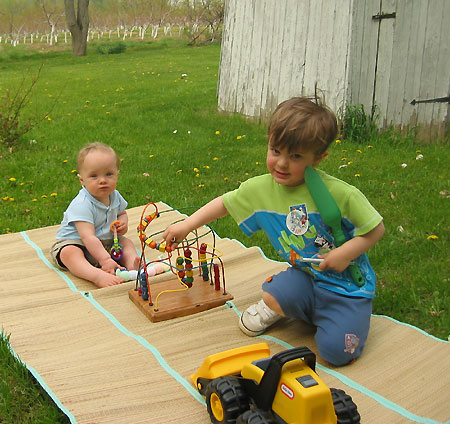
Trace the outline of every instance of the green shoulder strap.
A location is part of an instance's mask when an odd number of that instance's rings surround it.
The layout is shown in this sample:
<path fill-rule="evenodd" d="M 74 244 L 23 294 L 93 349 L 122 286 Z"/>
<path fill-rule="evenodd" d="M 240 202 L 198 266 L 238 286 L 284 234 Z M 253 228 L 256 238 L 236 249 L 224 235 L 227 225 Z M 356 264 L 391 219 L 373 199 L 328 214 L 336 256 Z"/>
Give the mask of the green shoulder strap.
<path fill-rule="evenodd" d="M 346 238 L 342 229 L 342 216 L 339 208 L 320 176 L 312 167 L 308 166 L 305 171 L 305 178 L 306 184 L 311 195 L 325 224 L 331 227 L 337 246 L 339 246 L 346 242 Z M 357 264 L 353 262 L 348 268 L 354 282 L 361 287 L 364 283 L 364 279 L 360 270 Z"/>

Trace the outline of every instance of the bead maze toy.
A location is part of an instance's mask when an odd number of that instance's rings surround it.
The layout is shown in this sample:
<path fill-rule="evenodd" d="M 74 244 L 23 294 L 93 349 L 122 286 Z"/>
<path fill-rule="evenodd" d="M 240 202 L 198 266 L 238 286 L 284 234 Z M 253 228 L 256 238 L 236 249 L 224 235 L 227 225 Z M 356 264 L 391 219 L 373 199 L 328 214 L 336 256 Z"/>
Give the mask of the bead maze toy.
<path fill-rule="evenodd" d="M 215 233 L 208 226 L 208 231 L 201 235 L 195 232 L 193 238 L 180 241 L 177 248 L 173 249 L 163 240 L 158 242 L 153 239 L 162 232 L 157 233 L 147 236 L 146 232 L 150 223 L 164 212 L 169 212 L 173 210 L 159 212 L 156 204 L 150 201 L 143 210 L 137 230 L 141 246 L 141 261 L 144 265 L 139 272 L 135 288 L 129 290 L 129 297 L 144 314 L 153 322 L 157 322 L 193 314 L 223 305 L 234 297 L 226 291 L 225 282 L 224 266 L 221 258 L 222 254 L 215 246 Z M 155 282 L 150 282 L 153 276 L 160 273 L 159 267 L 169 267 L 171 279 Z M 145 252 L 147 248 L 154 249 L 162 254 L 159 259 L 147 262 Z M 213 245 L 198 241 L 209 234 L 213 236 Z M 146 209 L 152 205 L 154 212 L 146 215 Z"/>

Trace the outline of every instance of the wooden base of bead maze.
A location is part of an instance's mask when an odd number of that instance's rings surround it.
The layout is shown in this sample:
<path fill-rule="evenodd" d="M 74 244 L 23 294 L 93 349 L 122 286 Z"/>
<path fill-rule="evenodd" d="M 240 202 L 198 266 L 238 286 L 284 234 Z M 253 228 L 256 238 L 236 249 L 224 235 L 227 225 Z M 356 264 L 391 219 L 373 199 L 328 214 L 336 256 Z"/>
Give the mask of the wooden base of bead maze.
<path fill-rule="evenodd" d="M 224 294 L 222 289 L 217 292 L 213 286 L 211 286 L 209 281 L 204 282 L 201 276 L 194 278 L 193 286 L 186 290 L 174 292 L 163 293 L 158 300 L 158 310 L 155 310 L 155 305 L 149 305 L 149 302 L 142 299 L 134 288 L 129 290 L 129 297 L 142 312 L 153 322 L 158 322 L 193 314 L 214 308 L 223 305 L 234 297 L 229 293 Z M 163 291 L 180 289 L 181 285 L 177 279 L 151 284 L 152 301 L 154 302 L 158 294 Z"/>

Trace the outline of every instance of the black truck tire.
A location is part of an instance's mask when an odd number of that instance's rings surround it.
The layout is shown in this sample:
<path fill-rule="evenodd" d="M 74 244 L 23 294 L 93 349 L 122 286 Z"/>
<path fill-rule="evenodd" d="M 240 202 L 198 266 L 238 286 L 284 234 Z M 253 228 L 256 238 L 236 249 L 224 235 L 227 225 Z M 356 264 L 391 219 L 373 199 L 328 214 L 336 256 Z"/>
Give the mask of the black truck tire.
<path fill-rule="evenodd" d="M 207 409 L 211 419 L 212 423 L 217 424 L 225 423 L 230 424 L 234 424 L 238 416 L 249 409 L 249 402 L 246 394 L 237 379 L 229 376 L 225 376 L 214 379 L 210 382 L 206 389 L 206 399 Z"/>
<path fill-rule="evenodd" d="M 347 395 L 343 390 L 339 389 L 331 388 L 333 402 L 338 424 L 359 424 L 361 418 L 359 413 L 358 413 L 356 404 L 353 401 L 350 395 Z"/>
<path fill-rule="evenodd" d="M 237 420 L 235 424 L 276 424 L 267 412 L 260 410 L 257 409 L 253 410 L 249 410 L 240 415 Z"/>

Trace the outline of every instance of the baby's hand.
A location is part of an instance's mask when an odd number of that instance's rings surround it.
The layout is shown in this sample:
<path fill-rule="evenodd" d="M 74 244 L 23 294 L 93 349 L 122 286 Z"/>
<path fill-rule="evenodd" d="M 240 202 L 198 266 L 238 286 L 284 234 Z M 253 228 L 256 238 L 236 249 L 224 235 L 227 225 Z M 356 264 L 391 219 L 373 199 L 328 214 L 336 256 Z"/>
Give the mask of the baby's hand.
<path fill-rule="evenodd" d="M 115 274 L 116 267 L 117 268 L 123 269 L 125 268 L 121 266 L 111 258 L 109 258 L 107 259 L 101 263 L 100 262 L 101 268 L 102 270 L 110 274 L 116 275 Z"/>
<path fill-rule="evenodd" d="M 117 225 L 116 223 L 116 228 L 118 235 L 123 235 L 127 233 L 128 229 L 128 224 L 125 222 L 123 222 L 119 220 L 118 221 Z"/>

